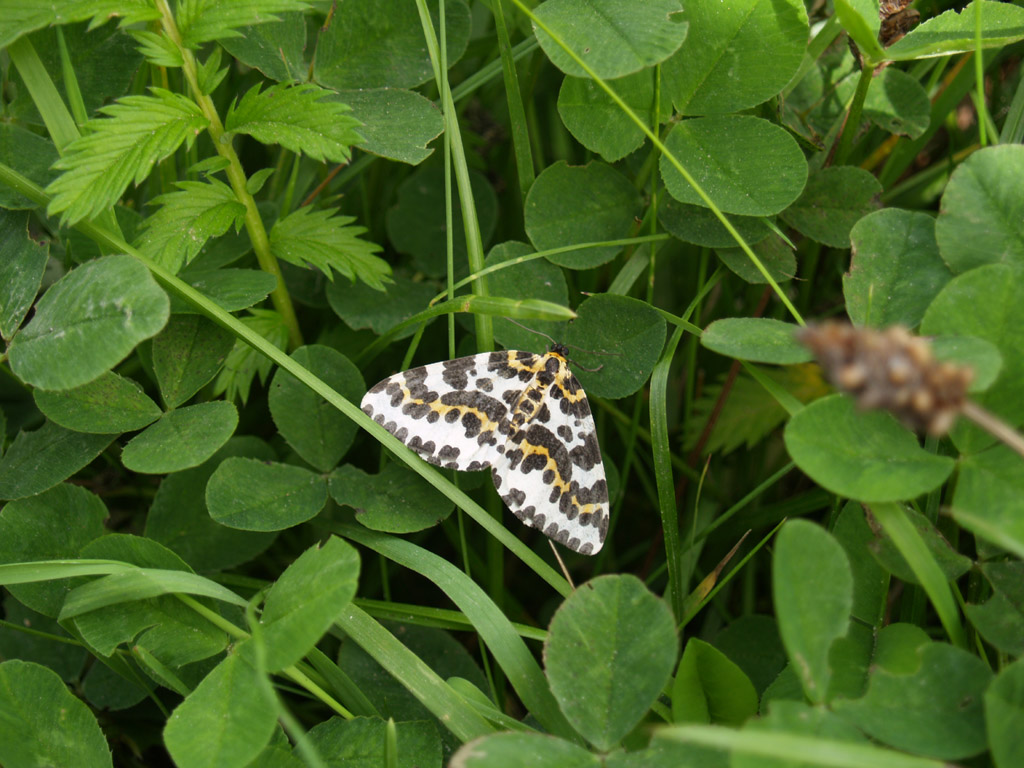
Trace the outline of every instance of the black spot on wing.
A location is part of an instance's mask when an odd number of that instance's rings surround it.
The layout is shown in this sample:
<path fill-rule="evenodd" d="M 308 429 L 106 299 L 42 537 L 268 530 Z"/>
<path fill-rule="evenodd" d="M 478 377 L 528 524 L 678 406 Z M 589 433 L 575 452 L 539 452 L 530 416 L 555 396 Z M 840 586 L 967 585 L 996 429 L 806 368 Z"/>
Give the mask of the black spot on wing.
<path fill-rule="evenodd" d="M 447 386 L 456 390 L 466 390 L 469 386 L 469 379 L 476 376 L 476 360 L 475 356 L 470 356 L 442 362 L 443 370 L 442 379 Z"/>

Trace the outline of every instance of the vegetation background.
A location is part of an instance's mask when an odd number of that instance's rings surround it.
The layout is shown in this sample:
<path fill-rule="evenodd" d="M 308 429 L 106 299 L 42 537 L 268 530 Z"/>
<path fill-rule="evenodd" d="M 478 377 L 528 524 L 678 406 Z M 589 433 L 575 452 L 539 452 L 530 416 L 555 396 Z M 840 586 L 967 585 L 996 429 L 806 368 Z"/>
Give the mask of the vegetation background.
<path fill-rule="evenodd" d="M 1024 93 L 1020 73 L 1024 9 L 1010 3 L 822 1 L 526 0 L 403 0 L 57 0 L 43 4 L 0 0 L 0 333 L 7 343 L 0 375 L 0 585 L 0 764 L 7 766 L 661 766 L 1024 766 L 1024 474 L 1020 456 L 970 423 L 922 440 L 884 412 L 862 412 L 830 389 L 792 332 L 808 320 L 847 316 L 857 327 L 907 326 L 933 339 L 937 357 L 973 367 L 972 399 L 1015 428 L 1024 423 Z M 576 589 L 558 569 L 546 540 L 504 511 L 485 473 L 451 475 L 428 466 L 357 409 L 366 386 L 399 369 L 501 347 L 542 352 L 547 342 L 508 318 L 567 342 L 596 416 L 612 496 L 609 538 L 596 558 L 561 552 Z"/>

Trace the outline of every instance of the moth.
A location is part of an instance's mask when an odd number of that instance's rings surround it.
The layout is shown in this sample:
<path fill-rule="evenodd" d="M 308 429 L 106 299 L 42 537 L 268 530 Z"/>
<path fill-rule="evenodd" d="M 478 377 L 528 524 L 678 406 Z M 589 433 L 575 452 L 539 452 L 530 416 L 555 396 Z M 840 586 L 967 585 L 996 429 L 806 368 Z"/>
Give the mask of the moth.
<path fill-rule="evenodd" d="M 521 521 L 578 553 L 594 555 L 602 548 L 608 527 L 608 489 L 592 413 L 583 389 L 569 367 L 566 347 L 556 344 L 545 354 L 509 350 L 484 353 L 413 368 L 386 378 L 370 389 L 360 402 L 363 411 L 432 465 L 464 471 L 490 469 L 492 480 L 505 504 Z"/>

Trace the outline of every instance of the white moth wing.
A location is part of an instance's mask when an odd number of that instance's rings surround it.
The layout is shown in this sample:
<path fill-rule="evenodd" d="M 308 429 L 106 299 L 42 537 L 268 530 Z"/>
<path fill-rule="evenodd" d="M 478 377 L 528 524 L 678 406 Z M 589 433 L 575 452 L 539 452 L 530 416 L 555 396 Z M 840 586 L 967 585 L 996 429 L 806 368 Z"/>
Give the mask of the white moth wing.
<path fill-rule="evenodd" d="M 422 366 L 388 377 L 371 388 L 360 402 L 363 411 L 427 461 L 438 466 L 466 471 L 485 469 L 501 461 L 509 425 L 510 401 L 515 402 L 525 385 L 517 379 L 507 380 L 493 371 L 492 356 L 506 361 L 507 353 L 480 354 Z"/>

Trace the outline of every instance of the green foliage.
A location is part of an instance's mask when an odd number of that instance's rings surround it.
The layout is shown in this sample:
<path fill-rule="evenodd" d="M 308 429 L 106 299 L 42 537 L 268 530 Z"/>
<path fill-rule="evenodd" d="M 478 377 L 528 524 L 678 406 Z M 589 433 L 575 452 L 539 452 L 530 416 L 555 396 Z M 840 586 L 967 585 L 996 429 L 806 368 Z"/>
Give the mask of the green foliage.
<path fill-rule="evenodd" d="M 0 0 L 0 338 L 0 761 L 4 766 L 79 765 L 462 767 L 757 768 L 786 765 L 1017 768 L 1024 760 L 1024 462 L 1014 443 L 1024 422 L 1024 81 L 1021 72 L 1024 9 L 984 0 L 954 11 L 918 2 L 919 26 L 882 22 L 876 0 L 683 2 L 679 0 L 347 0 L 337 4 L 299 0 Z M 488 472 L 456 473 L 429 466 L 357 407 L 368 385 L 403 369 L 500 348 L 538 353 L 561 343 L 593 410 L 611 498 L 607 541 L 595 558 L 561 550 L 563 576 L 543 536 L 505 514 Z M 904 325 L 928 339 L 936 359 L 973 368 L 967 406 L 949 433 L 920 439 L 883 411 L 863 411 L 829 385 L 794 333 L 804 322 L 845 314 L 858 327 Z M 435 413 L 423 419 L 431 440 L 455 428 Z M 888 361 L 889 382 L 905 381 L 907 360 Z M 585 457 L 553 455 L 571 472 Z M 906 32 L 888 48 L 879 31 Z"/>

